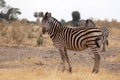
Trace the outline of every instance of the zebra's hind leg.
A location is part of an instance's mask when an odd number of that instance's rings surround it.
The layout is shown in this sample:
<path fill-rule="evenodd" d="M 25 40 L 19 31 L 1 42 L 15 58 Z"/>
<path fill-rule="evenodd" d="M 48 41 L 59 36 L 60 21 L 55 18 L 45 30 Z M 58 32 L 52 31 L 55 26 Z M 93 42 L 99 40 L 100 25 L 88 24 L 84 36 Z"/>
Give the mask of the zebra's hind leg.
<path fill-rule="evenodd" d="M 98 73 L 99 71 L 100 62 L 100 58 L 99 54 L 96 54 L 95 52 L 94 57 L 95 55 L 94 61 L 95 59 L 94 69 L 93 67 L 92 73 Z"/>
<path fill-rule="evenodd" d="M 99 71 L 100 61 L 100 57 L 98 52 L 98 48 L 96 47 L 91 47 L 92 50 L 94 55 L 94 62 L 95 60 L 94 66 L 92 72 L 93 73 L 98 73 Z"/>
<path fill-rule="evenodd" d="M 103 43 L 102 53 L 103 52 L 105 52 L 106 51 L 105 47 L 105 43 Z"/>
<path fill-rule="evenodd" d="M 105 52 L 106 50 L 106 44 L 108 47 L 108 41 L 107 39 L 104 43 L 103 41 L 103 45 L 102 52 Z"/>

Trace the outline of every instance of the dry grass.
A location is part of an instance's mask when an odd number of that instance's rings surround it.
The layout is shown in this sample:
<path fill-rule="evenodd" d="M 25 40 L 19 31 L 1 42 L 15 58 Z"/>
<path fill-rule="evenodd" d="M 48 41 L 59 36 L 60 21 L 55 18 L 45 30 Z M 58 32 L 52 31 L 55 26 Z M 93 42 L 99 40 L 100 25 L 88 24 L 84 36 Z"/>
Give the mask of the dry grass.
<path fill-rule="evenodd" d="M 53 69 L 47 69 L 43 67 L 37 68 L 32 67 L 30 68 L 23 68 L 11 69 L 1 68 L 0 71 L 0 80 L 120 80 L 120 72 L 110 72 L 104 69 L 102 69 L 101 68 L 100 73 L 96 74 L 92 74 L 91 72 L 91 68 L 87 67 L 85 67 L 77 66 L 73 68 L 73 73 L 64 72 L 64 73 L 58 70 L 57 68 Z M 17 44 L 27 46 L 33 46 L 38 48 L 42 50 L 44 49 L 45 50 L 49 48 L 53 48 L 52 42 L 46 33 L 44 36 L 43 34 L 44 40 L 43 46 L 37 46 L 37 45 L 36 41 L 39 36 L 39 31 L 37 26 L 28 24 L 23 24 L 19 21 L 17 21 L 8 26 L 0 25 L 0 45 L 15 45 Z M 120 23 L 115 20 L 114 20 L 111 22 L 110 22 L 106 20 L 102 21 L 98 20 L 99 21 L 96 21 L 97 26 L 109 26 L 110 33 L 109 40 L 109 47 L 120 47 Z M 22 61 L 12 61 L 14 62 L 8 61 L 9 62 L 0 63 L 0 64 L 7 65 L 9 65 L 8 64 L 13 66 L 18 65 L 23 65 L 21 64 L 29 65 L 34 64 L 39 62 L 49 64 L 58 64 L 58 62 L 53 60 L 47 61 L 44 60 L 39 58 L 33 58 L 29 59 L 25 59 Z M 120 56 L 116 56 L 116 57 L 107 58 L 106 60 L 112 62 L 120 62 Z"/>
<path fill-rule="evenodd" d="M 75 71 L 72 73 L 64 72 L 64 73 L 60 71 L 59 71 L 56 69 L 53 70 L 52 68 L 52 70 L 43 68 L 32 68 L 16 69 L 0 69 L 0 80 L 120 80 L 120 73 L 111 73 L 105 70 L 101 70 L 101 72 L 97 74 L 94 74 L 90 73 L 90 69 L 86 67 L 82 68 L 84 67 L 80 67 L 73 70 Z"/>
<path fill-rule="evenodd" d="M 120 47 L 120 40 L 112 39 L 110 39 L 109 42 L 109 47 Z"/>
<path fill-rule="evenodd" d="M 120 55 L 115 57 L 110 57 L 106 59 L 107 61 L 112 62 L 120 62 Z"/>
<path fill-rule="evenodd" d="M 59 66 L 53 67 L 55 68 L 50 68 L 42 66 L 36 67 L 35 66 L 20 68 L 1 68 L 0 71 L 0 80 L 120 80 L 120 71 L 118 72 L 112 72 L 105 69 L 100 68 L 100 72 L 97 74 L 95 74 L 91 73 L 91 67 L 82 67 L 77 64 L 76 67 L 74 64 L 73 71 L 72 73 L 66 72 L 68 71 L 63 72 L 57 68 L 59 68 Z M 1 66 L 1 64 L 4 65 L 8 65 L 12 66 L 19 65 L 31 65 L 35 64 L 39 62 L 39 64 L 43 64 L 42 63 L 46 64 L 50 64 L 54 65 L 53 64 L 57 65 L 59 62 L 52 60 L 45 60 L 41 58 L 35 57 L 34 58 L 19 60 L 21 61 L 10 61 L 2 63 L 0 63 Z M 108 60 L 113 60 L 109 58 L 108 58 Z M 113 61 L 114 61 L 118 59 L 114 59 Z"/>
<path fill-rule="evenodd" d="M 5 44 L 9 44 L 14 45 L 12 44 L 27 45 L 35 46 L 37 45 L 36 41 L 39 36 L 39 34 L 41 30 L 42 29 L 37 26 L 26 23 L 24 23 L 21 21 L 17 21 L 15 22 L 14 22 L 8 26 L 7 26 L 4 24 L 0 24 L 0 43 L 4 45 Z M 112 38 L 119 40 L 118 39 L 120 40 L 120 35 L 119 35 L 120 33 L 120 29 L 119 31 L 120 27 L 120 22 L 117 22 L 117 20 L 112 20 L 111 22 L 107 20 L 102 20 L 104 21 L 98 20 L 94 20 L 98 27 L 107 26 L 108 26 L 110 33 L 109 39 L 112 41 Z M 50 41 L 49 37 L 47 35 L 43 35 L 44 39 L 44 41 L 43 46 L 47 46 L 46 47 L 52 44 Z"/>
<path fill-rule="evenodd" d="M 28 58 L 25 58 L 20 60 L 8 61 L 4 62 L 0 62 L 0 65 L 9 66 L 15 66 L 20 65 L 18 66 L 28 65 L 32 65 L 37 64 L 41 65 L 46 64 L 54 64 L 52 65 L 57 64 L 55 65 L 59 64 L 59 62 L 54 60 L 55 59 L 48 60 L 38 57 L 32 57 Z"/>

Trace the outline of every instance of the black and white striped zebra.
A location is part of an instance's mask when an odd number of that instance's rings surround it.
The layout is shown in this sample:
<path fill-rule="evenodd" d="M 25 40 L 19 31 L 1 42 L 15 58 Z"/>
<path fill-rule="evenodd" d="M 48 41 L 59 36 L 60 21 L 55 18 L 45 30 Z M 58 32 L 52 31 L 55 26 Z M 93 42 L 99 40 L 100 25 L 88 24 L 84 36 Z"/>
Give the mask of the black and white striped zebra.
<path fill-rule="evenodd" d="M 103 44 L 102 42 L 103 45 L 102 50 L 104 53 L 106 50 L 106 44 L 108 47 L 108 38 L 109 32 L 108 27 L 104 26 L 100 28 L 99 28 L 103 33 L 103 38 L 104 36 L 103 40 Z M 90 27 L 94 27 L 95 28 L 96 27 L 97 28 L 95 24 L 91 19 L 87 19 L 85 25 L 86 28 Z"/>
<path fill-rule="evenodd" d="M 67 49 L 71 50 L 78 51 L 84 50 L 88 48 L 92 48 L 90 49 L 92 50 L 95 57 L 94 58 L 95 62 L 94 67 L 92 71 L 92 72 L 97 73 L 99 70 L 100 62 L 100 58 L 98 50 L 100 46 L 101 45 L 99 45 L 102 40 L 103 35 L 100 29 L 94 28 L 86 28 L 82 29 L 78 28 L 69 28 L 65 26 L 61 26 L 63 25 L 57 20 L 53 17 L 51 17 L 51 13 L 46 12 L 46 13 L 42 20 L 43 25 L 46 29 L 49 35 L 52 40 L 55 47 L 59 50 L 61 57 L 61 58 L 63 62 L 63 72 L 66 69 L 65 62 L 67 62 L 69 69 L 67 69 L 71 72 L 72 71 L 72 67 L 71 67 L 67 53 Z"/>

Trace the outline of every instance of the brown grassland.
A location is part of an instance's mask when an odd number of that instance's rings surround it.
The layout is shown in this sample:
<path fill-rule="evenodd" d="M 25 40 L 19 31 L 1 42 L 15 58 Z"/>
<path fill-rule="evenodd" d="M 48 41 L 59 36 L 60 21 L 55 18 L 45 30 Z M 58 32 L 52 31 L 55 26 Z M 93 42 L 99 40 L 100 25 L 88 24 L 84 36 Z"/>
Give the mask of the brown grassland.
<path fill-rule="evenodd" d="M 41 28 L 39 28 L 34 24 L 22 23 L 24 22 L 18 21 L 14 22 L 9 25 L 4 24 L 0 24 L 0 80 L 120 80 L 120 23 L 116 20 L 109 21 L 107 20 L 102 20 L 104 21 L 99 20 L 95 20 L 96 25 L 99 27 L 104 26 L 108 26 L 110 32 L 109 37 L 109 46 L 107 47 L 107 51 L 101 54 L 103 58 L 102 57 L 100 72 L 97 74 L 93 74 L 92 75 L 91 70 L 93 66 L 93 62 L 91 58 L 91 54 L 90 56 L 88 50 L 83 51 L 79 54 L 77 54 L 81 52 L 75 52 L 67 51 L 70 53 L 69 56 L 71 60 L 71 64 L 73 67 L 73 71 L 72 73 L 66 72 L 68 71 L 62 72 L 60 66 L 60 64 L 61 60 L 58 51 L 54 47 L 50 39 L 47 34 L 43 35 L 44 41 L 43 45 L 42 46 L 38 46 L 36 42 L 37 39 L 41 30 Z M 84 54 L 81 53 L 86 53 Z M 74 58 L 72 57 L 75 56 Z"/>

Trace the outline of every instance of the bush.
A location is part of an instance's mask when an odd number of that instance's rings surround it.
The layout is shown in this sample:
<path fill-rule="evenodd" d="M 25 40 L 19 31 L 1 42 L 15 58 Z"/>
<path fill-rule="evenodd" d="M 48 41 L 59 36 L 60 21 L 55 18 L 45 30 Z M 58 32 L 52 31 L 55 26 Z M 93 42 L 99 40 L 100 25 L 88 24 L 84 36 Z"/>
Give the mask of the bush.
<path fill-rule="evenodd" d="M 80 19 L 80 13 L 78 11 L 74 11 L 73 10 L 72 15 L 73 20 L 72 21 L 76 22 L 77 20 L 77 23 Z"/>
<path fill-rule="evenodd" d="M 39 37 L 37 40 L 37 45 L 42 45 L 43 43 L 43 37 L 41 33 Z"/>

